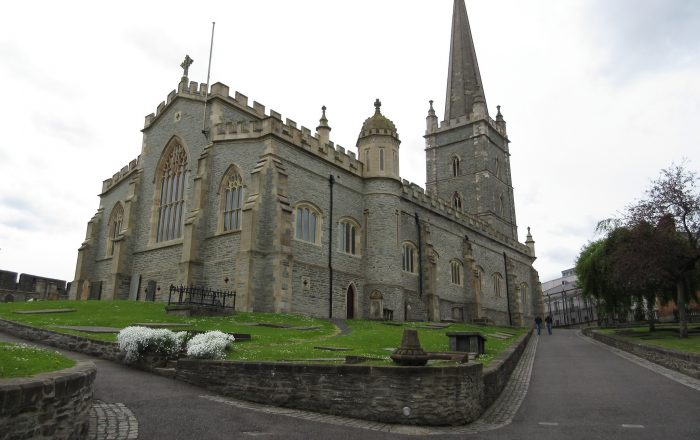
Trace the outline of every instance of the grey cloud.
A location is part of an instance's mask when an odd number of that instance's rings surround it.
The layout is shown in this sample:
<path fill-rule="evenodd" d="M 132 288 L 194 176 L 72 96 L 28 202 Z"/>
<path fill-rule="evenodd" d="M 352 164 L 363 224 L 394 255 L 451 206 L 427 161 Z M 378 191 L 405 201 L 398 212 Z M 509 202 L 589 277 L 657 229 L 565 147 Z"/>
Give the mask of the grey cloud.
<path fill-rule="evenodd" d="M 70 120 L 62 119 L 56 116 L 37 115 L 35 118 L 37 129 L 52 138 L 57 138 L 65 140 L 69 144 L 80 147 L 86 147 L 93 143 L 96 136 L 93 130 L 80 120 Z"/>
<path fill-rule="evenodd" d="M 603 73 L 615 82 L 629 81 L 638 75 L 686 66 L 700 66 L 700 52 L 697 45 L 700 40 L 700 2 L 696 0 L 615 0 L 597 0 L 588 4 L 586 22 L 594 45 L 598 48 L 609 51 L 609 57 L 603 67 Z"/>

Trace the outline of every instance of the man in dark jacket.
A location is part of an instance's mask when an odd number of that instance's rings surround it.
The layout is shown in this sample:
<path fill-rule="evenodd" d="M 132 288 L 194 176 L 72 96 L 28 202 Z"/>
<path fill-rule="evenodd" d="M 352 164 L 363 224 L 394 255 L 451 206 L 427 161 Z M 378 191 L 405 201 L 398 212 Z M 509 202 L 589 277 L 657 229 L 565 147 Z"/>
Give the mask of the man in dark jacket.
<path fill-rule="evenodd" d="M 540 335 L 542 320 L 540 316 L 538 316 L 535 318 L 535 322 L 537 333 L 537 335 Z"/>

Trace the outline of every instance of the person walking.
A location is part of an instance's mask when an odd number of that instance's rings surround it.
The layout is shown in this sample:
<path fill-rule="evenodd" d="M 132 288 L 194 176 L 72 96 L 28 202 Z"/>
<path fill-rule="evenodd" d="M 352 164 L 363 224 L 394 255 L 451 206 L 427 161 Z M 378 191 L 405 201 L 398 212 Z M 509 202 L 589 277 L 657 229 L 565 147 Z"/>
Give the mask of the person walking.
<path fill-rule="evenodd" d="M 552 317 L 550 313 L 545 319 L 546 327 L 549 335 L 552 335 Z"/>
<path fill-rule="evenodd" d="M 535 323 L 538 337 L 540 335 L 541 329 L 542 320 L 540 316 L 537 316 L 535 319 Z"/>

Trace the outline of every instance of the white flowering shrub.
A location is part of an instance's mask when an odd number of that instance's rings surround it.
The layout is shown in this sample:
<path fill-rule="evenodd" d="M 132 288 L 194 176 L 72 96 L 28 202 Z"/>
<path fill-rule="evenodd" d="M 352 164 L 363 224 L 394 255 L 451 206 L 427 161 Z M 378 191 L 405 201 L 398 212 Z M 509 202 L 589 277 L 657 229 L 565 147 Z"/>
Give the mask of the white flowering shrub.
<path fill-rule="evenodd" d="M 198 334 L 192 337 L 187 343 L 187 356 L 200 359 L 223 359 L 226 354 L 226 350 L 229 345 L 235 341 L 234 337 L 220 331 L 209 331 L 209 332 Z"/>
<path fill-rule="evenodd" d="M 146 352 L 152 352 L 168 358 L 175 358 L 180 351 L 184 340 L 184 332 L 175 333 L 166 329 L 153 329 L 145 327 L 133 326 L 122 329 L 119 333 L 117 339 L 120 349 L 126 353 L 125 358 L 126 362 L 133 362 L 137 360 Z"/>

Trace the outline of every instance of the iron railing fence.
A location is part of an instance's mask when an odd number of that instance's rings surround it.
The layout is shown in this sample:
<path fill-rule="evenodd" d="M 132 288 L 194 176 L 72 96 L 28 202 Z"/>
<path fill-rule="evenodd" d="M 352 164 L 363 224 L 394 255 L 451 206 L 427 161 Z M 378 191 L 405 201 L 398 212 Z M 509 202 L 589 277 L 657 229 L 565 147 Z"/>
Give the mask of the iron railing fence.
<path fill-rule="evenodd" d="M 179 286 L 171 285 L 169 294 L 168 305 L 196 305 L 200 306 L 235 310 L 235 305 L 236 293 L 226 290 L 217 290 L 208 288 L 201 286 Z"/>

